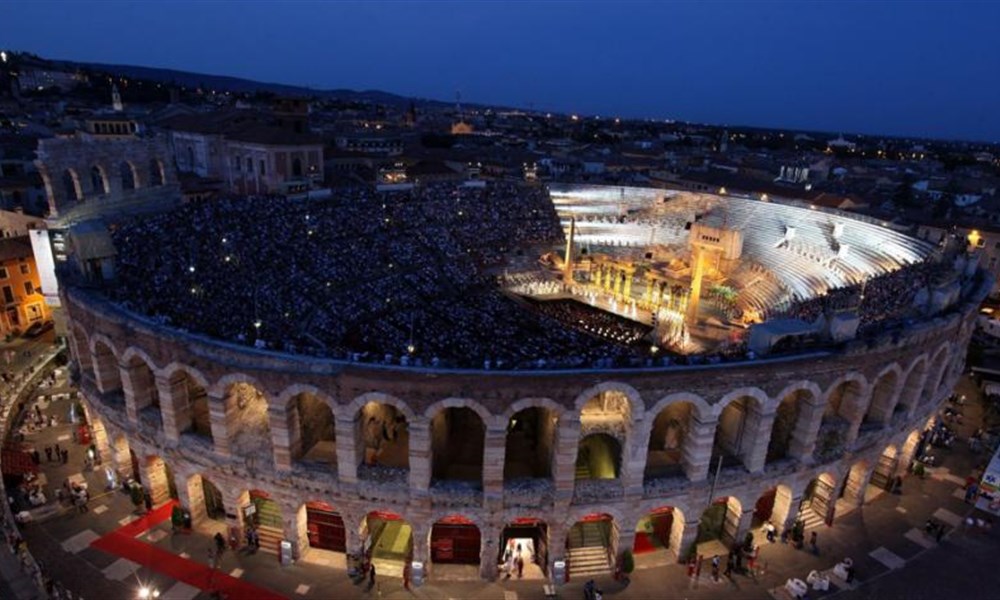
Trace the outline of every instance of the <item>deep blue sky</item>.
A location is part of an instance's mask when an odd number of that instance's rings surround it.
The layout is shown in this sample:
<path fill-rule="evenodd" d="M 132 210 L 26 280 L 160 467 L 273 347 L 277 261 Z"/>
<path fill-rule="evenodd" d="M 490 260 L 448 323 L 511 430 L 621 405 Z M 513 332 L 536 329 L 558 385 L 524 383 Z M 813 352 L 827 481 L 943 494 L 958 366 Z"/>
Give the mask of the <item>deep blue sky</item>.
<path fill-rule="evenodd" d="M 378 89 L 408 95 L 451 100 L 459 89 L 464 100 L 606 116 L 672 118 L 702 122 L 1000 141 L 1000 2 L 810 2 L 806 1 L 653 3 L 479 2 L 320 3 L 39 2 L 0 4 L 0 45 L 58 58 L 157 66 L 328 88 Z"/>

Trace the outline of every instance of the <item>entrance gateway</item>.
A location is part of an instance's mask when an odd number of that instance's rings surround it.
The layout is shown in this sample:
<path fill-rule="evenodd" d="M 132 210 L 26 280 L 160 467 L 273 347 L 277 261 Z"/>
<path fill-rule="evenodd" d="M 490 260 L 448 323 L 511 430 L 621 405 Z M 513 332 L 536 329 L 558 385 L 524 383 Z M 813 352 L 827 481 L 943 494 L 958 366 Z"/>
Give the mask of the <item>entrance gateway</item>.
<path fill-rule="evenodd" d="M 306 506 L 307 528 L 308 541 L 311 548 L 316 548 L 338 552 L 346 552 L 346 532 L 341 515 L 335 511 L 331 505 L 323 502 L 309 502 Z"/>
<path fill-rule="evenodd" d="M 518 518 L 506 525 L 502 531 L 497 560 L 501 573 L 507 564 L 506 559 L 517 556 L 518 546 L 520 546 L 524 563 L 524 579 L 545 579 L 545 574 L 548 569 L 548 533 L 546 523 L 538 519 L 530 518 Z"/>

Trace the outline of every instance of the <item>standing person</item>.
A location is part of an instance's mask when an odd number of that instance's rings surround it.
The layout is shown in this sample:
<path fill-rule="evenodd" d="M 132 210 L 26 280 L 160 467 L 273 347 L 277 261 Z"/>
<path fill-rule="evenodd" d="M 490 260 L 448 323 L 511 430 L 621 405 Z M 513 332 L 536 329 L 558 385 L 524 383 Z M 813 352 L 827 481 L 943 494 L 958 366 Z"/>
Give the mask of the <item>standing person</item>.
<path fill-rule="evenodd" d="M 700 574 L 702 569 L 703 559 L 703 555 L 698 555 L 696 560 L 695 577 L 696 583 L 700 578 Z"/>
<path fill-rule="evenodd" d="M 727 563 L 723 575 L 730 578 L 735 567 L 735 554 L 734 550 L 730 550 L 727 559 Z"/>
<path fill-rule="evenodd" d="M 817 537 L 818 539 L 817 531 L 812 531 L 810 538 L 810 545 L 812 553 L 817 556 L 819 555 L 818 542 Z"/>
<path fill-rule="evenodd" d="M 62 449 L 62 461 L 63 465 L 68 464 L 68 453 L 69 455 L 68 449 Z"/>
<path fill-rule="evenodd" d="M 144 501 L 147 513 L 151 512 L 153 507 L 153 503 L 151 495 L 148 490 L 144 490 Z"/>
<path fill-rule="evenodd" d="M 720 559 L 718 555 L 714 555 L 711 561 L 712 569 L 712 575 L 713 581 L 718 582 L 719 580 L 719 575 Z"/>
<path fill-rule="evenodd" d="M 522 555 L 518 554 L 516 561 L 517 570 L 519 579 L 523 578 L 524 559 Z"/>
<path fill-rule="evenodd" d="M 52 447 L 50 446 L 46 446 L 44 450 L 45 450 L 46 458 L 47 458 L 47 462 L 52 462 Z"/>
<path fill-rule="evenodd" d="M 376 578 L 376 569 L 374 564 L 371 564 L 369 570 L 369 589 L 374 587 Z"/>
<path fill-rule="evenodd" d="M 57 442 L 54 446 L 54 450 L 53 450 L 55 458 L 57 462 L 61 459 L 61 455 L 62 451 L 58 443 Z"/>
<path fill-rule="evenodd" d="M 217 556 L 221 557 L 224 551 L 225 547 L 225 540 L 220 532 L 216 532 L 213 538 L 215 543 L 216 551 Z"/>
<path fill-rule="evenodd" d="M 695 574 L 696 560 L 694 555 L 689 557 L 687 565 L 687 574 L 689 579 L 693 579 Z"/>

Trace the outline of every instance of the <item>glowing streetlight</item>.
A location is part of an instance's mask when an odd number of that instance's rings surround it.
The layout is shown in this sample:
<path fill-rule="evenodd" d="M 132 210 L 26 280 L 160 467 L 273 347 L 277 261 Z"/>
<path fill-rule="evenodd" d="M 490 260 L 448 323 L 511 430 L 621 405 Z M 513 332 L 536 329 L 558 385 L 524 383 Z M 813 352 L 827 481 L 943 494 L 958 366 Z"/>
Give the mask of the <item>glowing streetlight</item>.
<path fill-rule="evenodd" d="M 142 586 L 138 591 L 137 597 L 142 600 L 148 600 L 158 598 L 160 594 L 159 590 L 155 588 L 151 588 L 147 586 Z"/>
<path fill-rule="evenodd" d="M 8 59 L 7 58 L 7 53 L 4 51 L 0 51 L 0 61 L 1 59 L 3 63 L 6 63 Z"/>

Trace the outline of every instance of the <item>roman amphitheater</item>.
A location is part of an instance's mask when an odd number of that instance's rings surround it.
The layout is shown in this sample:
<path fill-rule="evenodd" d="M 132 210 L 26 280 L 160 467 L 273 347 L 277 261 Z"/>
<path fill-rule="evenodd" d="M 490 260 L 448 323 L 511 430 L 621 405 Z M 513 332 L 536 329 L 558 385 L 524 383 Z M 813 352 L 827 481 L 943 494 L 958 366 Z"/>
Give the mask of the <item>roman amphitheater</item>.
<path fill-rule="evenodd" d="M 416 574 L 434 578 L 439 572 L 494 579 L 507 549 L 519 545 L 531 555 L 526 578 L 567 569 L 571 577 L 615 569 L 626 549 L 649 563 L 675 561 L 697 544 L 728 543 L 767 521 L 788 529 L 797 519 L 830 521 L 886 486 L 911 463 L 921 434 L 960 376 L 978 305 L 992 284 L 961 251 L 950 254 L 877 223 L 804 205 L 680 192 L 576 186 L 535 193 L 531 210 L 461 221 L 483 192 L 439 189 L 406 198 L 355 198 L 362 208 L 345 220 L 351 228 L 324 234 L 324 207 L 263 203 L 268 232 L 290 237 L 277 248 L 297 257 L 274 271 L 256 261 L 271 251 L 214 208 L 196 207 L 114 230 L 118 283 L 113 289 L 81 283 L 62 288 L 77 376 L 103 460 L 151 488 L 156 503 L 175 496 L 200 528 L 258 528 L 266 551 L 287 539 L 298 558 L 316 553 L 342 569 L 352 554 L 370 553 L 381 575 L 398 575 L 409 561 Z M 343 293 L 308 268 L 323 257 L 305 245 L 326 234 L 327 254 L 352 270 Z M 436 195 L 465 207 L 441 224 L 404 212 Z M 210 287 L 232 262 L 246 269 L 219 290 Z M 496 245 L 508 259 L 492 271 L 483 270 Z M 377 308 L 352 300 L 359 292 L 374 297 Z M 386 242 L 356 246 L 357 235 Z M 437 307 L 412 317 L 420 302 Z M 306 314 L 310 331 L 293 328 Z"/>

